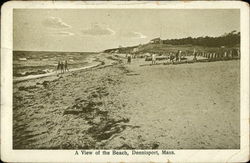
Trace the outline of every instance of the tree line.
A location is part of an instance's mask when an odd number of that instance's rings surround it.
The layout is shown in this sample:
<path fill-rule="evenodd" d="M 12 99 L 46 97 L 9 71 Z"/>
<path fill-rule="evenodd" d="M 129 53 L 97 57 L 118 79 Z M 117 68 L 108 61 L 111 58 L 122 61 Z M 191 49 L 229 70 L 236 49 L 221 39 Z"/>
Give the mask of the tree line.
<path fill-rule="evenodd" d="M 240 43 L 240 32 L 236 32 L 234 29 L 234 31 L 227 33 L 218 37 L 210 37 L 208 36 L 204 37 L 200 37 L 194 38 L 190 37 L 178 39 L 172 39 L 162 40 L 163 44 L 180 45 L 184 45 L 186 44 L 203 46 L 212 47 L 218 47 L 225 46 L 230 47 L 241 44 Z"/>

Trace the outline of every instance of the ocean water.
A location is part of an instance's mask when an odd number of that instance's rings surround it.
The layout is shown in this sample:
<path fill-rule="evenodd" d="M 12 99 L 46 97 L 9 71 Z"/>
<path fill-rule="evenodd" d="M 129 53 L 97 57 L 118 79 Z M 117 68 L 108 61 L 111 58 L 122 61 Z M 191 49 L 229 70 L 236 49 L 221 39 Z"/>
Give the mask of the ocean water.
<path fill-rule="evenodd" d="M 32 75 L 36 75 L 48 73 L 55 71 L 56 71 L 57 67 L 58 61 L 63 61 L 63 63 L 66 59 L 68 62 L 68 67 L 69 69 L 78 68 L 90 65 L 94 60 L 94 56 L 98 53 L 80 52 L 53 52 L 33 51 L 13 51 L 13 77 L 20 77 Z"/>

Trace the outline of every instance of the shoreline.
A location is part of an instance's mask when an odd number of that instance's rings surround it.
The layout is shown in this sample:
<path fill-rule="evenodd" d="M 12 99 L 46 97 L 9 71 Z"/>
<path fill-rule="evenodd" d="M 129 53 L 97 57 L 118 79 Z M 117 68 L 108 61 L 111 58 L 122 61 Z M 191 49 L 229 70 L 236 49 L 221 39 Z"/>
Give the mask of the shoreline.
<path fill-rule="evenodd" d="M 35 75 L 30 75 L 22 77 L 19 77 L 13 78 L 13 82 L 19 82 L 28 80 L 42 78 L 55 75 L 59 75 L 63 73 L 58 73 L 55 71 L 52 72 L 43 74 Z M 71 70 L 69 71 L 68 72 L 68 73 L 71 72 L 82 70 L 83 70 L 96 67 L 102 64 L 101 63 L 100 61 L 99 63 L 98 63 L 91 65 L 78 68 L 69 69 Z M 66 71 L 65 73 L 67 73 Z"/>
<path fill-rule="evenodd" d="M 65 72 L 65 75 L 67 73 L 74 72 L 76 71 L 89 69 L 97 67 L 103 65 L 109 65 L 113 63 L 111 61 L 107 61 L 107 56 L 100 56 L 102 55 L 106 55 L 108 54 L 100 53 L 98 54 L 96 54 L 98 55 L 92 58 L 93 62 L 86 66 L 78 68 L 74 68 L 70 69 L 70 71 L 69 72 Z M 64 73 L 58 73 L 55 71 L 52 72 L 43 74 L 34 75 L 30 75 L 21 77 L 13 77 L 13 81 L 14 83 L 19 82 L 35 79 L 48 77 L 51 76 L 55 76 L 59 75 L 64 74 Z"/>

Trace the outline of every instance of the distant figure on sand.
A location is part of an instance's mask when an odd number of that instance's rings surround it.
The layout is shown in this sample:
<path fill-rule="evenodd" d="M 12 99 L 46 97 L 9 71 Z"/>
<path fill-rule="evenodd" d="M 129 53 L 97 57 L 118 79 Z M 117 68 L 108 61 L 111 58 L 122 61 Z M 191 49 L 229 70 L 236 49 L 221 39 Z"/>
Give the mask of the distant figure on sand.
<path fill-rule="evenodd" d="M 65 62 L 64 66 L 65 72 L 70 70 L 68 68 L 68 63 L 66 59 Z"/>
<path fill-rule="evenodd" d="M 64 73 L 64 63 L 62 61 L 60 65 L 62 66 L 60 66 L 61 72 L 62 73 Z"/>
<path fill-rule="evenodd" d="M 156 54 L 152 54 L 152 65 L 155 64 L 156 64 Z"/>
<path fill-rule="evenodd" d="M 194 56 L 193 61 L 197 61 L 197 54 L 195 50 L 195 48 L 193 54 Z"/>
<path fill-rule="evenodd" d="M 61 62 L 59 61 L 58 60 L 57 70 L 56 68 L 56 73 L 60 70 L 61 66 Z"/>
<path fill-rule="evenodd" d="M 179 57 L 179 49 L 178 51 L 175 55 L 175 60 L 178 61 Z"/>
<path fill-rule="evenodd" d="M 127 56 L 127 63 L 130 64 L 132 59 L 132 57 L 129 53 Z"/>
<path fill-rule="evenodd" d="M 170 62 L 173 63 L 174 63 L 174 58 L 175 58 L 173 54 L 174 53 L 170 53 Z"/>
<path fill-rule="evenodd" d="M 182 52 L 183 51 L 179 51 L 179 62 L 181 62 Z"/>

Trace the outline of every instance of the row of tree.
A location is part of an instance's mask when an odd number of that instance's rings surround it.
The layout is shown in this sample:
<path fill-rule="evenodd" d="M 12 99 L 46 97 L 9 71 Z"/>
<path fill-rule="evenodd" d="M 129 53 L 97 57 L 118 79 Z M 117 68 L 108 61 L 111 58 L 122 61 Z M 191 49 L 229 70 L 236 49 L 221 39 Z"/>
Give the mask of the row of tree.
<path fill-rule="evenodd" d="M 187 44 L 203 46 L 212 47 L 228 46 L 229 47 L 237 45 L 241 44 L 240 43 L 240 32 L 236 32 L 235 30 L 231 32 L 218 37 L 210 37 L 208 36 L 204 37 L 200 37 L 194 38 L 190 37 L 179 39 L 171 39 L 163 40 L 163 44 L 179 45 L 183 45 Z"/>

